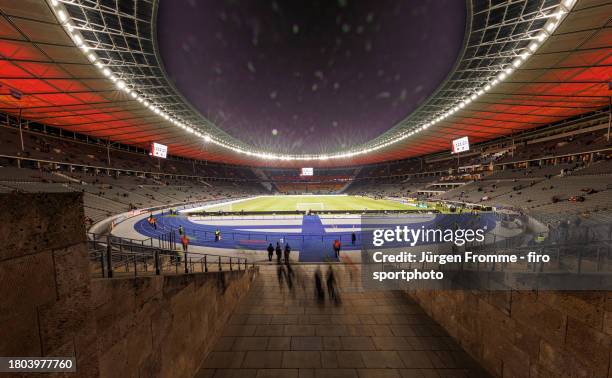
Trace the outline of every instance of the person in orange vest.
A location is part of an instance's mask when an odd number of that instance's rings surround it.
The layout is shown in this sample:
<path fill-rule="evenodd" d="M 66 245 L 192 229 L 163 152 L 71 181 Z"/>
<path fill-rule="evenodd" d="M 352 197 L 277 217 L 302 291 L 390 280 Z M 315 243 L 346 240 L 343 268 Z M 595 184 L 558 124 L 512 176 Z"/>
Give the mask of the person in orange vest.
<path fill-rule="evenodd" d="M 333 243 L 334 251 L 337 259 L 339 256 L 339 255 L 341 247 L 341 243 L 337 238 Z"/>
<path fill-rule="evenodd" d="M 185 234 L 184 233 L 181 237 L 181 241 L 183 249 L 183 252 L 187 252 L 188 251 L 189 239 L 187 235 Z"/>

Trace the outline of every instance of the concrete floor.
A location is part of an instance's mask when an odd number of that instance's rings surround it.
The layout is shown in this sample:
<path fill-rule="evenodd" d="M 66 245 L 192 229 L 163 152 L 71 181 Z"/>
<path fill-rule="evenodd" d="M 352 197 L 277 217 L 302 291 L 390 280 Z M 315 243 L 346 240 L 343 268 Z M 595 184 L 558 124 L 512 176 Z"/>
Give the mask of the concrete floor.
<path fill-rule="evenodd" d="M 360 290 L 360 273 L 351 265 L 335 265 L 334 270 L 340 297 L 339 301 L 332 301 L 326 293 L 325 300 L 318 299 L 314 287 L 314 275 L 317 265 L 297 265 L 292 265 L 291 288 L 289 284 L 287 267 L 280 272 L 277 265 L 262 266 L 250 292 L 237 309 L 227 325 L 224 332 L 205 361 L 196 377 L 441 377 L 483 377 L 488 376 L 440 327 L 425 314 L 417 304 L 400 292 L 374 292 Z M 324 288 L 328 266 L 320 265 Z"/>

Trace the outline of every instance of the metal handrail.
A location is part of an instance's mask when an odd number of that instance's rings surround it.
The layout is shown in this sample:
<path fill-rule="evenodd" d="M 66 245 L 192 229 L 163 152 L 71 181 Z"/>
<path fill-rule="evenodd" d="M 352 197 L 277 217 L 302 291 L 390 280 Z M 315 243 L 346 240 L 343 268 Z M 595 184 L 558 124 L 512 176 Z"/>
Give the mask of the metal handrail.
<path fill-rule="evenodd" d="M 89 239 L 89 256 L 92 263 L 94 276 L 106 278 L 111 278 L 117 275 L 153 275 L 203 273 L 211 271 L 237 270 L 239 271 L 248 269 L 248 258 L 210 254 L 198 252 L 193 252 L 134 244 L 113 237 L 96 235 L 99 237 Z"/>

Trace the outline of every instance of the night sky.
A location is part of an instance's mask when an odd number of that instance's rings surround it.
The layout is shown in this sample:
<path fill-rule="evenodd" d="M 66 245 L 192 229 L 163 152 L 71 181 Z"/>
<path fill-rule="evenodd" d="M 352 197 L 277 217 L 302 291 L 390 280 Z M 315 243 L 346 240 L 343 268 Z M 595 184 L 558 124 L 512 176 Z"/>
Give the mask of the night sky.
<path fill-rule="evenodd" d="M 201 0 L 160 0 L 157 27 L 159 48 L 167 73 L 181 93 L 205 116 L 231 135 L 258 148 L 280 153 L 326 153 L 348 149 L 353 145 L 365 142 L 381 134 L 403 119 L 432 93 L 446 76 L 460 53 L 464 35 L 466 6 L 462 0 L 373 0 L 369 1 L 333 0 L 277 0 L 273 1 Z"/>

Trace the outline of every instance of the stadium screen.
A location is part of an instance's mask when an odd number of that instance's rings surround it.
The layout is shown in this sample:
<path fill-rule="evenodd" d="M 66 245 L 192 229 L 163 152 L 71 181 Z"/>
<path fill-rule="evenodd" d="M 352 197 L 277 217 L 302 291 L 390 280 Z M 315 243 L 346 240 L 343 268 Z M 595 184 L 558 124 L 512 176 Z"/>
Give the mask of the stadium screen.
<path fill-rule="evenodd" d="M 301 171 L 301 176 L 313 176 L 313 168 L 302 168 Z"/>
<path fill-rule="evenodd" d="M 165 145 L 160 144 L 156 143 L 152 143 L 151 146 L 150 155 L 155 157 L 166 158 L 167 156 L 168 147 Z"/>
<path fill-rule="evenodd" d="M 470 149 L 469 140 L 467 136 L 452 141 L 452 153 L 459 153 L 467 151 Z"/>

